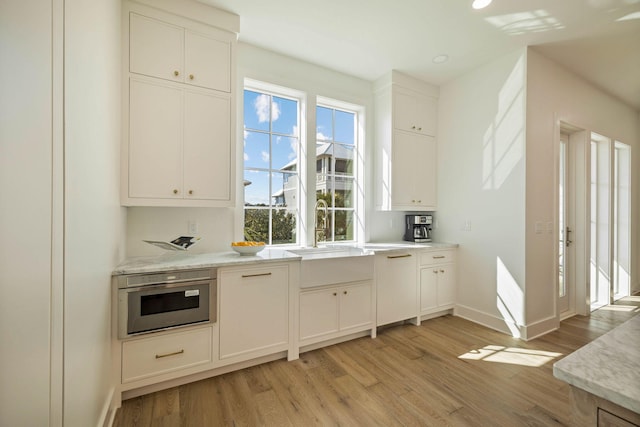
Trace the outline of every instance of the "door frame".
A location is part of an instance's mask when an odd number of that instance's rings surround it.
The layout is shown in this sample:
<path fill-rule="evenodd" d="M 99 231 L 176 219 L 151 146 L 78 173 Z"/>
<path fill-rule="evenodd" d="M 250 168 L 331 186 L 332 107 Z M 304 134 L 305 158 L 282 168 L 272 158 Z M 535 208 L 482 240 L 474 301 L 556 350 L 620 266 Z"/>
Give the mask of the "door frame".
<path fill-rule="evenodd" d="M 590 133 L 584 129 L 557 119 L 555 149 L 555 195 L 554 210 L 555 236 L 559 237 L 559 207 L 560 154 L 561 134 L 567 134 L 566 158 L 569 168 L 565 185 L 569 187 L 568 216 L 567 224 L 571 224 L 573 250 L 568 258 L 571 264 L 565 275 L 571 278 L 567 283 L 567 290 L 570 298 L 567 311 L 561 314 L 559 300 L 559 249 L 557 239 L 554 244 L 554 262 L 556 274 L 554 274 L 556 315 L 559 321 L 574 315 L 588 315 L 590 311 L 589 254 L 590 231 L 589 222 L 590 191 L 588 191 L 589 181 L 590 147 Z"/>

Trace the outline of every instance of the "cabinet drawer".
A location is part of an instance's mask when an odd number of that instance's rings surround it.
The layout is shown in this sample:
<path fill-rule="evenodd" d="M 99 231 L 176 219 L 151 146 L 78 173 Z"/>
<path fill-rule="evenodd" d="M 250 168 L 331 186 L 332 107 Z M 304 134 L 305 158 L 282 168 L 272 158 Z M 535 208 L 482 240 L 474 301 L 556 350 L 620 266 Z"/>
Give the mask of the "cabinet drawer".
<path fill-rule="evenodd" d="M 212 358 L 211 344 L 212 334 L 212 327 L 207 327 L 188 331 L 127 341 L 122 344 L 122 383 L 130 382 L 153 376 L 183 369 L 211 362 Z"/>
<path fill-rule="evenodd" d="M 422 252 L 420 255 L 420 265 L 425 266 L 439 264 L 455 262 L 455 251 L 451 250 L 446 250 L 442 251 L 434 251 Z"/>

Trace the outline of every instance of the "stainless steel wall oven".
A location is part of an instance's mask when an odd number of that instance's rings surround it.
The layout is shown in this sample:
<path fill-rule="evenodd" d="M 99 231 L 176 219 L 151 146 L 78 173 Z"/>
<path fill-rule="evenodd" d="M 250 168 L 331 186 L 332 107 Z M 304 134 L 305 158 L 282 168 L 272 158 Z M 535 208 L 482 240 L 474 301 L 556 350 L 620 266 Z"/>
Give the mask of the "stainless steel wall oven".
<path fill-rule="evenodd" d="M 217 322 L 217 282 L 215 269 L 201 269 L 197 270 L 175 271 L 163 273 L 140 274 L 124 275 L 117 277 L 118 293 L 118 338 L 125 338 L 139 334 L 199 323 Z"/>

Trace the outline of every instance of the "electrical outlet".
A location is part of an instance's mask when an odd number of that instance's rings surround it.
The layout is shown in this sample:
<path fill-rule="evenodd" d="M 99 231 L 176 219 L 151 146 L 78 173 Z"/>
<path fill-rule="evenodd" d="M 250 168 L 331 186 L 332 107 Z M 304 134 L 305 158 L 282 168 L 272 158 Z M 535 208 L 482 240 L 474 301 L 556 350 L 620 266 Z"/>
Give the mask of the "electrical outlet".
<path fill-rule="evenodd" d="M 188 233 L 192 236 L 196 236 L 194 235 L 198 234 L 199 229 L 199 225 L 197 221 L 189 220 L 188 223 Z"/>
<path fill-rule="evenodd" d="M 540 221 L 536 221 L 534 227 L 534 232 L 537 234 L 541 234 L 543 231 L 543 223 Z"/>

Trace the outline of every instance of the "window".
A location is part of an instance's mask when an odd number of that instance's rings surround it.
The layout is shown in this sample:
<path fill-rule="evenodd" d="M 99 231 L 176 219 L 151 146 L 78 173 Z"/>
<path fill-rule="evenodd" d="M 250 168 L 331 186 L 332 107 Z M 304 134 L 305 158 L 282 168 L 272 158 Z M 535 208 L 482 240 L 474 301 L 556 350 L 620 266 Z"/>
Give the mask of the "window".
<path fill-rule="evenodd" d="M 306 95 L 293 90 L 245 79 L 244 102 L 244 236 L 246 240 L 263 241 L 270 245 L 287 244 L 310 244 L 314 231 L 318 242 L 356 241 L 362 234 L 362 221 L 357 218 L 364 205 L 364 198 L 361 184 L 364 180 L 361 154 L 363 111 L 359 106 L 319 97 L 316 107 L 316 140 L 304 141 L 304 129 L 308 129 L 305 111 Z M 320 198 L 327 204 L 326 216 L 323 209 L 311 210 Z"/>
<path fill-rule="evenodd" d="M 317 160 L 316 175 L 316 200 L 322 199 L 328 204 L 328 212 L 325 220 L 323 212 L 315 212 L 326 241 L 351 241 L 356 239 L 354 227 L 357 201 L 357 187 L 356 162 L 360 157 L 358 153 L 358 121 L 359 115 L 357 111 L 338 107 L 329 100 L 324 100 L 316 106 L 316 156 Z"/>
<path fill-rule="evenodd" d="M 300 198 L 299 193 L 300 183 L 298 160 L 300 149 L 299 120 L 300 103 L 298 99 L 280 94 L 247 87 L 244 92 L 244 236 L 246 240 L 263 241 L 268 244 L 278 244 L 297 243 L 297 228 Z"/>

